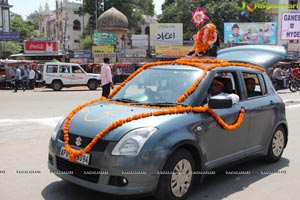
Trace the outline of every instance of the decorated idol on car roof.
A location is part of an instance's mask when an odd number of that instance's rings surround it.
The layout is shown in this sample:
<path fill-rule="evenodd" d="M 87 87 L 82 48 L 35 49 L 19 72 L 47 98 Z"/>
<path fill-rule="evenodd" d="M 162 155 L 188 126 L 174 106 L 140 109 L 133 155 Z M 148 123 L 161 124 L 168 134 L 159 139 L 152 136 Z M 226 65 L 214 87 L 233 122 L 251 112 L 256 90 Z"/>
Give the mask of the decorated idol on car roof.
<path fill-rule="evenodd" d="M 193 22 L 197 28 L 201 23 L 202 26 L 197 33 L 194 38 L 194 43 L 193 47 L 189 53 L 187 54 L 190 56 L 211 56 L 216 57 L 217 55 L 217 50 L 219 46 L 218 32 L 217 31 L 215 24 L 211 23 L 208 23 L 204 25 L 204 20 L 209 18 L 205 15 L 206 11 L 207 10 L 202 10 L 201 11 L 199 7 L 194 11 L 196 12 L 192 12 L 192 18 L 191 22 Z"/>

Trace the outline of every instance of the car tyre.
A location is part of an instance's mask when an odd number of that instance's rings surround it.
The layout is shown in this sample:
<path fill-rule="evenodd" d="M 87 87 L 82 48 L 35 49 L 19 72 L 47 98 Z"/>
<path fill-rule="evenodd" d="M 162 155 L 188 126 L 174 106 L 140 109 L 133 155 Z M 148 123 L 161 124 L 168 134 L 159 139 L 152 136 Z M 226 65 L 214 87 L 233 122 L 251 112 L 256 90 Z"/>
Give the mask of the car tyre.
<path fill-rule="evenodd" d="M 88 88 L 91 90 L 96 90 L 98 88 L 98 84 L 97 81 L 93 80 L 90 80 L 88 83 Z"/>
<path fill-rule="evenodd" d="M 62 89 L 63 85 L 62 85 L 61 81 L 55 80 L 57 81 L 53 81 L 52 86 L 53 90 L 56 91 L 60 91 Z"/>
<path fill-rule="evenodd" d="M 182 200 L 186 198 L 190 192 L 195 178 L 193 174 L 195 167 L 195 163 L 194 159 L 192 155 L 188 150 L 184 149 L 177 149 L 169 158 L 166 163 L 160 176 L 158 187 L 156 193 L 156 198 L 159 200 Z"/>
<path fill-rule="evenodd" d="M 289 88 L 291 92 L 295 92 L 298 91 L 298 84 L 297 83 L 292 81 L 289 86 Z"/>
<path fill-rule="evenodd" d="M 286 132 L 283 127 L 279 126 L 274 132 L 272 136 L 272 138 L 269 145 L 268 153 L 265 159 L 269 162 L 274 162 L 278 161 L 281 157 L 283 153 L 286 143 Z"/>

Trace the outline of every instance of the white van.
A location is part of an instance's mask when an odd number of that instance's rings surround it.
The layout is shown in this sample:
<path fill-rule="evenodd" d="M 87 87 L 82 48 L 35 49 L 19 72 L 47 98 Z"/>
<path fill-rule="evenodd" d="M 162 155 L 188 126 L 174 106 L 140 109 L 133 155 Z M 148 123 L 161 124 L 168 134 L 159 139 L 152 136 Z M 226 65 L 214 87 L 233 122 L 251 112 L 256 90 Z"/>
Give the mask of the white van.
<path fill-rule="evenodd" d="M 47 87 L 53 88 L 53 90 L 58 91 L 62 89 L 62 87 L 81 86 L 86 86 L 91 90 L 96 90 L 100 84 L 101 83 L 101 79 L 100 74 L 94 74 L 88 73 L 78 64 L 74 63 L 52 62 L 48 62 L 44 64 L 43 65 L 43 80 L 45 84 L 46 88 Z"/>

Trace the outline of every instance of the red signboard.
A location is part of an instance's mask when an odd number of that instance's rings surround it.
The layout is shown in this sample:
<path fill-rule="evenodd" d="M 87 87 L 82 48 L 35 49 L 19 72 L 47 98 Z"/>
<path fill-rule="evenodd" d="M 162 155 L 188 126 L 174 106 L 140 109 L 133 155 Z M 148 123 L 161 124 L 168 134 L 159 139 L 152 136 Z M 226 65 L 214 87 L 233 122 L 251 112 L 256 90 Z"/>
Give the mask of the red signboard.
<path fill-rule="evenodd" d="M 58 41 L 30 41 L 26 40 L 28 41 L 24 41 L 24 52 L 27 53 L 58 53 Z"/>

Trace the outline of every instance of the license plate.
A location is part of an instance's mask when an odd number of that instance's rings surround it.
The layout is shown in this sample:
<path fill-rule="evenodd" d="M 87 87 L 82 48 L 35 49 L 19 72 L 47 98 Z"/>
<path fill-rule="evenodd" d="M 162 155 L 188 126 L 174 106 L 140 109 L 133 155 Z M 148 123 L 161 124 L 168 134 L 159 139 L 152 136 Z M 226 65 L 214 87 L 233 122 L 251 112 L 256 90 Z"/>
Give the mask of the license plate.
<path fill-rule="evenodd" d="M 90 157 L 90 154 L 85 153 L 85 154 L 76 157 L 76 161 L 74 161 L 82 164 L 87 165 L 89 164 Z M 62 147 L 60 151 L 60 156 L 64 158 L 69 159 L 69 153 L 67 152 L 66 151 L 64 147 Z"/>

